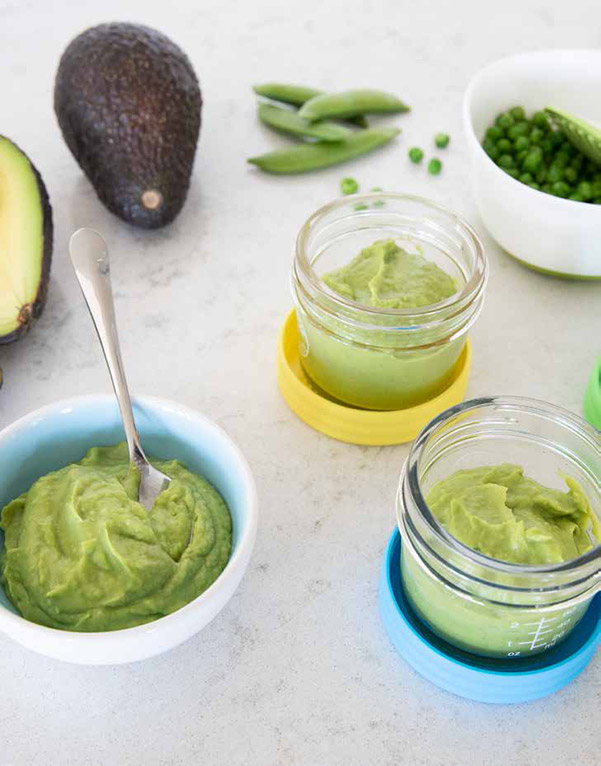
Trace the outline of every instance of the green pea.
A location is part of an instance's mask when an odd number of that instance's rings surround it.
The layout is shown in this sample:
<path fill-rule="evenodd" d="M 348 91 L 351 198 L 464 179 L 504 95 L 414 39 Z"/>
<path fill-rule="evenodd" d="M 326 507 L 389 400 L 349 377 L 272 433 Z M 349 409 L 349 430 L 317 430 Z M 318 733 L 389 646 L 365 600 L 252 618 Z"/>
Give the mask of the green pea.
<path fill-rule="evenodd" d="M 544 129 L 549 127 L 549 121 L 547 115 L 542 111 L 536 111 L 532 118 L 532 123 L 537 127 Z"/>
<path fill-rule="evenodd" d="M 514 159 L 511 155 L 507 154 L 503 154 L 498 158 L 497 164 L 501 167 L 505 169 L 514 167 L 515 163 Z"/>
<path fill-rule="evenodd" d="M 497 141 L 504 136 L 504 130 L 495 125 L 493 125 L 487 129 L 485 136 L 486 139 L 490 139 L 492 141 Z"/>
<path fill-rule="evenodd" d="M 442 162 L 437 158 L 432 158 L 429 162 L 427 168 L 428 172 L 433 175 L 437 175 L 441 172 L 442 168 Z"/>
<path fill-rule="evenodd" d="M 506 130 L 513 126 L 515 123 L 515 121 L 511 114 L 507 113 L 501 113 L 496 120 L 496 125 Z"/>
<path fill-rule="evenodd" d="M 514 143 L 514 147 L 517 152 L 521 151 L 526 150 L 530 148 L 530 143 L 529 139 L 525 136 L 518 136 Z"/>
<path fill-rule="evenodd" d="M 565 137 L 562 145 L 561 146 L 561 151 L 566 154 L 569 159 L 573 158 L 579 154 L 579 150 Z"/>
<path fill-rule="evenodd" d="M 439 133 L 435 135 L 434 140 L 435 145 L 439 148 L 446 148 L 450 141 L 450 135 L 443 133 Z"/>
<path fill-rule="evenodd" d="M 553 184 L 562 181 L 564 177 L 564 173 L 563 169 L 557 166 L 552 164 L 548 172 L 548 181 Z"/>
<path fill-rule="evenodd" d="M 543 140 L 545 133 L 539 128 L 535 127 L 530 131 L 529 139 L 531 144 L 538 144 Z"/>
<path fill-rule="evenodd" d="M 496 142 L 491 139 L 487 138 L 486 137 L 482 143 L 482 146 L 486 153 L 490 155 L 490 154 L 492 150 L 497 150 Z"/>
<path fill-rule="evenodd" d="M 525 111 L 523 107 L 519 106 L 515 106 L 508 111 L 515 120 L 525 120 Z"/>
<path fill-rule="evenodd" d="M 558 148 L 562 145 L 564 141 L 564 137 L 562 133 L 558 131 L 555 131 L 550 134 L 550 140 L 552 148 Z"/>
<path fill-rule="evenodd" d="M 525 121 L 520 121 L 522 122 L 518 122 L 508 129 L 507 134 L 510 139 L 514 140 L 521 136 L 525 136 L 529 134 L 530 130 L 529 124 Z"/>
<path fill-rule="evenodd" d="M 600 205 L 601 203 L 601 197 L 595 199 L 591 202 L 594 204 Z"/>
<path fill-rule="evenodd" d="M 506 138 L 501 138 L 497 143 L 497 147 L 500 153 L 504 153 L 511 152 L 513 148 L 512 142 Z"/>
<path fill-rule="evenodd" d="M 570 156 L 562 149 L 561 151 L 557 152 L 553 161 L 556 166 L 562 168 L 566 168 L 571 160 Z"/>
<path fill-rule="evenodd" d="M 564 176 L 566 181 L 573 184 L 578 180 L 578 172 L 572 167 L 567 167 L 564 171 Z"/>
<path fill-rule="evenodd" d="M 359 189 L 359 184 L 354 178 L 350 177 L 346 177 L 341 180 L 340 184 L 340 188 L 343 195 L 350 195 L 356 193 Z"/>
<path fill-rule="evenodd" d="M 416 164 L 421 162 L 423 158 L 423 152 L 421 148 L 417 147 L 413 147 L 409 149 L 408 155 L 411 162 L 416 163 Z M 494 147 L 494 143 L 492 146 Z"/>
<path fill-rule="evenodd" d="M 570 163 L 570 167 L 579 172 L 583 169 L 584 159 L 584 155 L 578 154 L 571 159 Z"/>
<path fill-rule="evenodd" d="M 576 192 L 571 194 L 567 197 L 571 200 L 576 201 L 580 201 L 580 202 L 584 201 L 583 197 L 578 193 Z"/>
<path fill-rule="evenodd" d="M 516 164 L 521 167 L 523 164 L 528 154 L 528 150 L 524 150 L 519 152 L 515 155 Z"/>
<path fill-rule="evenodd" d="M 552 185 L 548 183 L 544 183 L 541 188 L 543 192 L 550 194 L 552 193 Z"/>
<path fill-rule="evenodd" d="M 531 173 L 527 172 L 526 173 L 522 173 L 519 177 L 519 179 L 522 183 L 529 184 L 535 181 Z"/>
<path fill-rule="evenodd" d="M 570 189 L 569 185 L 562 181 L 558 181 L 553 183 L 551 187 L 553 194 L 559 197 L 565 198 L 569 195 Z"/>
<path fill-rule="evenodd" d="M 593 197 L 593 188 L 591 184 L 587 181 L 583 181 L 578 184 L 577 188 L 577 192 L 582 196 L 583 200 L 588 201 Z"/>
<path fill-rule="evenodd" d="M 500 154 L 500 152 L 496 146 L 495 144 L 492 144 L 487 147 L 485 146 L 485 150 L 491 159 L 495 161 L 499 158 Z"/>
<path fill-rule="evenodd" d="M 528 153 L 523 162 L 523 167 L 524 171 L 534 173 L 538 171 L 541 166 L 543 157 L 542 151 L 537 147 L 533 147 Z"/>
<path fill-rule="evenodd" d="M 516 168 L 504 168 L 505 172 L 509 175 L 513 177 L 514 179 L 518 179 L 519 175 L 519 170 Z"/>
<path fill-rule="evenodd" d="M 532 182 L 527 185 L 536 190 L 540 190 L 540 188 L 541 188 L 539 184 L 535 182 Z"/>
<path fill-rule="evenodd" d="M 547 168 L 541 167 L 536 173 L 536 179 L 537 183 L 542 184 L 543 184 L 547 181 L 548 173 L 546 169 Z"/>

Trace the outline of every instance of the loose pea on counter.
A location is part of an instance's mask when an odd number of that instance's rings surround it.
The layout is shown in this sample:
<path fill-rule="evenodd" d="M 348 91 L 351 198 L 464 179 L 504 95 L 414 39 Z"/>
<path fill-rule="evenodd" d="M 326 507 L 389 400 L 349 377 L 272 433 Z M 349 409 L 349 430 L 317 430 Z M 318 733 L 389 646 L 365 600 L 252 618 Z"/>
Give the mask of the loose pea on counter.
<path fill-rule="evenodd" d="M 441 172 L 442 168 L 442 161 L 437 158 L 432 158 L 428 164 L 428 172 L 432 175 L 437 175 Z"/>
<path fill-rule="evenodd" d="M 422 149 L 418 147 L 413 147 L 409 149 L 408 155 L 411 162 L 416 164 L 421 162 L 423 158 L 424 154 Z"/>
<path fill-rule="evenodd" d="M 498 115 L 493 125 L 488 128 L 482 146 L 492 160 L 509 175 L 536 190 L 571 200 L 596 204 L 601 204 L 601 166 L 595 163 L 573 146 L 562 131 L 554 126 L 545 112 L 538 111 L 528 118 L 523 107 L 517 106 Z"/>
<path fill-rule="evenodd" d="M 359 185 L 355 178 L 350 177 L 346 177 L 341 180 L 340 184 L 340 188 L 343 195 L 348 195 L 357 193 L 359 189 Z"/>

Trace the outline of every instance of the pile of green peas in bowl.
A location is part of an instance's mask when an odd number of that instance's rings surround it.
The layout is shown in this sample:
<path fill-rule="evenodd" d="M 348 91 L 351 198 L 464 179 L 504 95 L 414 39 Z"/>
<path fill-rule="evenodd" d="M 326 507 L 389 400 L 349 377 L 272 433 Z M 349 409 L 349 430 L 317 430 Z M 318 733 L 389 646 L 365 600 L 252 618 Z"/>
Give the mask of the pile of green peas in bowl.
<path fill-rule="evenodd" d="M 534 189 L 559 197 L 576 201 L 601 204 L 601 167 L 573 146 L 562 131 L 554 125 L 545 111 L 537 111 L 529 118 L 522 106 L 516 106 L 497 115 L 493 124 L 487 129 L 482 145 L 489 157 L 510 176 Z"/>

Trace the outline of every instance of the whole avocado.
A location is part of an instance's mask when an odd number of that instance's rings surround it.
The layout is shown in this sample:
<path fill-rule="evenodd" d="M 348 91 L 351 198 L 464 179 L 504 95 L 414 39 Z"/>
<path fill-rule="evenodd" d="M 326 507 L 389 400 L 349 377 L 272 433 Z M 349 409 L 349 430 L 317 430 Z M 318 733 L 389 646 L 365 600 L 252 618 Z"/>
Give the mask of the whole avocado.
<path fill-rule="evenodd" d="M 182 209 L 188 191 L 200 127 L 202 99 L 198 81 L 190 62 L 182 50 L 160 32 L 144 26 L 127 23 L 107 23 L 85 30 L 69 44 L 61 59 L 55 80 L 54 107 L 66 143 L 105 206 L 121 219 L 141 228 L 156 229 L 172 222 Z"/>

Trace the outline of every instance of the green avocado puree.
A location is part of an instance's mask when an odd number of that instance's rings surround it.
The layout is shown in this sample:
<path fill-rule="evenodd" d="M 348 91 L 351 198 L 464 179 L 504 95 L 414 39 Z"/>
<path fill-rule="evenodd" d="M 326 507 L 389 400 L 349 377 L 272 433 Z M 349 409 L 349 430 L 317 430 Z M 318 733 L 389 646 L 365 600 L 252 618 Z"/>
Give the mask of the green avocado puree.
<path fill-rule="evenodd" d="M 491 558 L 512 563 L 535 565 L 555 564 L 571 560 L 591 549 L 601 538 L 601 528 L 580 485 L 573 478 L 565 477 L 568 493 L 549 488 L 524 475 L 522 467 L 509 464 L 502 464 L 457 471 L 436 484 L 427 495 L 427 503 L 439 522 L 456 538 L 469 547 Z"/>
<path fill-rule="evenodd" d="M 310 379 L 331 397 L 356 407 L 375 410 L 396 410 L 416 405 L 437 395 L 450 383 L 465 342 L 464 335 L 449 340 L 436 337 L 431 328 L 412 325 L 416 320 L 406 319 L 408 327 L 400 327 L 397 317 L 382 318 L 383 325 L 372 328 L 361 313 L 363 306 L 384 309 L 418 309 L 438 303 L 457 292 L 458 287 L 452 277 L 437 265 L 417 253 L 407 252 L 392 239 L 377 241 L 365 248 L 345 266 L 323 275 L 322 280 L 331 290 L 357 304 L 354 323 L 330 313 L 309 312 L 298 307 L 297 316 L 302 337 L 301 362 Z"/>
<path fill-rule="evenodd" d="M 546 487 L 525 475 L 521 467 L 509 463 L 457 471 L 434 485 L 425 499 L 434 515 L 448 532 L 467 546 L 491 558 L 521 565 L 547 565 L 568 561 L 588 551 L 601 541 L 601 525 L 579 483 L 571 477 L 564 477 L 568 492 Z M 449 584 L 431 572 L 404 541 L 401 569 L 405 592 L 416 613 L 439 635 L 454 645 L 473 653 L 496 657 L 519 657 L 542 652 L 563 640 L 576 625 L 588 607 L 590 600 L 567 606 L 559 602 L 542 610 L 534 606 L 517 605 L 510 590 L 499 590 L 493 604 L 488 590 L 480 599 L 477 591 L 464 592 L 456 581 Z"/>
<path fill-rule="evenodd" d="M 417 308 L 437 303 L 453 295 L 457 290 L 454 280 L 438 266 L 417 253 L 408 253 L 396 244 L 393 239 L 375 241 L 371 246 L 364 248 L 348 265 L 324 275 L 323 280 L 332 290 L 344 297 L 367 306 L 395 309 Z"/>
<path fill-rule="evenodd" d="M 166 490 L 159 495 L 150 513 L 137 501 L 139 475 L 129 468 L 127 446 L 123 443 L 114 446 L 92 448 L 81 461 L 39 478 L 28 491 L 5 506 L 0 516 L 0 526 L 4 532 L 4 549 L 0 555 L 1 582 L 10 601 L 27 620 L 55 628 L 76 631 L 106 631 L 132 627 L 165 616 L 193 600 L 214 582 L 229 561 L 232 543 L 232 522 L 226 503 L 213 486 L 175 460 L 152 460 L 153 464 L 173 479 Z"/>

